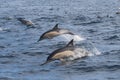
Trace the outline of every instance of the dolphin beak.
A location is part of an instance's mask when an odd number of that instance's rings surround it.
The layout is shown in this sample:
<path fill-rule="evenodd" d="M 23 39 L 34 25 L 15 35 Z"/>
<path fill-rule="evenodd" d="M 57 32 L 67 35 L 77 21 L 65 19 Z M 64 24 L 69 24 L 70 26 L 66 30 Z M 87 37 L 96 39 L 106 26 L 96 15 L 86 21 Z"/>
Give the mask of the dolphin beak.
<path fill-rule="evenodd" d="M 41 64 L 40 66 L 42 66 L 52 61 L 50 60 L 51 61 L 47 61 Z"/>
<path fill-rule="evenodd" d="M 42 40 L 44 39 L 40 38 L 39 39 L 37 42 L 41 41 Z"/>
<path fill-rule="evenodd" d="M 39 42 L 41 40 L 39 39 L 37 42 Z"/>

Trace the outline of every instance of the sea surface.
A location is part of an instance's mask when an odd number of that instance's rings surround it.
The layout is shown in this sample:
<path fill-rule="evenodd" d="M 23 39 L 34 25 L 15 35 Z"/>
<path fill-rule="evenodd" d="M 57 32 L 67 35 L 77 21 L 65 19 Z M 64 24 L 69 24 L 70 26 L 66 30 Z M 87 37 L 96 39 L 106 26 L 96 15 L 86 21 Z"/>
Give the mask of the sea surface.
<path fill-rule="evenodd" d="M 115 14 L 120 11 L 120 0 L 0 0 L 0 80 L 120 80 L 120 14 Z M 44 40 L 39 42 L 37 42 L 41 34 L 50 29 L 57 23 L 59 24 L 59 27 L 68 29 L 77 34 L 83 36 L 95 46 L 101 53 L 101 55 L 99 55 L 88 57 L 81 59 L 73 61 L 69 64 L 63 65 L 59 65 L 59 61 L 52 62 L 43 66 L 40 66 L 46 59 L 49 54 L 55 50 L 62 47 L 66 45 L 68 41 L 63 40 L 65 39 L 60 38 L 56 38 L 48 40 Z M 30 20 L 34 23 L 35 27 L 36 28 L 29 28 L 28 29 L 26 25 L 20 23 L 16 18 L 21 17 Z"/>

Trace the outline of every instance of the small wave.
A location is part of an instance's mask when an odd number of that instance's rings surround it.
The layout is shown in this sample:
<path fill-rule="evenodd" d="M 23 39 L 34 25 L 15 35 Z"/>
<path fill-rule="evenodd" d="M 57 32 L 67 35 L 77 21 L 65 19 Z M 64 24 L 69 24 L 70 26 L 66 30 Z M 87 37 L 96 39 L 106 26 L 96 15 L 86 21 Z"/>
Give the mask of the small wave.
<path fill-rule="evenodd" d="M 63 20 L 64 17 L 57 15 L 53 15 L 45 17 L 44 16 L 40 18 L 34 19 L 34 21 L 39 21 L 52 22 L 56 22 L 56 21 L 60 22 L 64 22 L 64 18 Z"/>
<path fill-rule="evenodd" d="M 90 33 L 98 32 L 96 31 L 98 30 L 91 29 L 86 30 Z"/>
<path fill-rule="evenodd" d="M 14 55 L 4 55 L 6 56 L 0 55 L 0 58 L 14 58 L 16 56 Z"/>
<path fill-rule="evenodd" d="M 92 72 L 97 70 L 93 67 L 78 67 L 76 68 L 72 68 L 76 71 L 79 71 L 80 70 L 84 72 Z"/>
<path fill-rule="evenodd" d="M 98 23 L 102 23 L 102 21 L 98 20 L 92 20 L 94 21 L 84 22 L 86 23 L 81 23 L 81 25 L 88 25 Z"/>
<path fill-rule="evenodd" d="M 0 77 L 0 80 L 12 80 L 12 78 L 6 77 Z"/>
<path fill-rule="evenodd" d="M 120 69 L 120 65 L 104 65 L 103 68 L 104 69 L 111 71 L 117 70 Z"/>
<path fill-rule="evenodd" d="M 118 35 L 115 35 L 111 36 L 103 40 L 118 40 L 119 38 L 119 36 Z"/>
<path fill-rule="evenodd" d="M 119 58 L 120 54 L 119 55 L 120 51 L 119 49 L 117 50 L 118 49 L 114 50 L 110 50 L 109 52 L 104 52 L 104 55 L 108 55 L 106 56 L 111 55 L 118 56 Z"/>
<path fill-rule="evenodd" d="M 51 71 L 46 69 L 36 70 L 33 69 L 31 70 L 22 71 L 21 74 L 36 74 L 40 72 L 47 72 Z"/>
<path fill-rule="evenodd" d="M 6 47 L 4 46 L 0 46 L 0 49 L 4 49 Z"/>
<path fill-rule="evenodd" d="M 88 17 L 83 15 L 79 15 L 77 16 L 72 20 L 79 20 L 81 23 L 83 21 L 84 22 L 91 19 L 89 18 L 91 17 Z"/>
<path fill-rule="evenodd" d="M 4 28 L 0 27 L 0 31 L 12 32 L 11 31 L 11 30 L 7 28 Z"/>
<path fill-rule="evenodd" d="M 76 71 L 91 72 L 96 71 L 102 71 L 100 70 L 108 71 L 112 71 L 119 70 L 120 68 L 119 69 L 120 65 L 102 65 L 100 66 L 81 66 L 83 67 L 77 66 L 73 66 L 72 70 L 73 69 Z"/>
<path fill-rule="evenodd" d="M 42 54 L 44 52 L 25 52 L 21 53 L 23 54 L 31 56 L 38 56 Z"/>

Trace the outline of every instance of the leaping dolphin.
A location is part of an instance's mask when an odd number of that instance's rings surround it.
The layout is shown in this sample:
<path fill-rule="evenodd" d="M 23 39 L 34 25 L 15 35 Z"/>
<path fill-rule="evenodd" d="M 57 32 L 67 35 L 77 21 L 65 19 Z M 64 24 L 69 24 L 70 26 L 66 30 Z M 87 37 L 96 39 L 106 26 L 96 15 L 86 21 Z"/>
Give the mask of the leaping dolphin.
<path fill-rule="evenodd" d="M 58 25 L 57 23 L 54 27 L 54 28 L 51 29 L 42 34 L 39 39 L 38 42 L 45 39 L 51 39 L 62 34 L 69 34 L 74 35 L 72 32 L 66 29 L 60 28 L 59 29 Z"/>
<path fill-rule="evenodd" d="M 74 50 L 74 49 L 73 38 L 65 47 L 58 49 L 52 52 L 47 58 L 46 62 L 40 65 L 43 65 L 55 60 L 59 60 L 63 62 L 64 61 L 68 58 L 69 58 L 75 55 Z"/>

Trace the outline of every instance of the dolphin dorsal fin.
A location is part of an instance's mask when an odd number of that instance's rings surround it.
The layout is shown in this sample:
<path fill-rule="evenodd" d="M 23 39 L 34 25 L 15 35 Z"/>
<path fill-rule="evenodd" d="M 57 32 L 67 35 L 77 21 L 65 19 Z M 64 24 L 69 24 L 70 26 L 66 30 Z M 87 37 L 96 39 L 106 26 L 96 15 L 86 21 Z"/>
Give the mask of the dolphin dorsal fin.
<path fill-rule="evenodd" d="M 53 28 L 54 30 L 57 29 L 58 29 L 58 24 L 56 24 Z"/>
<path fill-rule="evenodd" d="M 66 46 L 66 47 L 70 46 L 74 46 L 73 41 L 75 40 L 72 39 Z"/>

